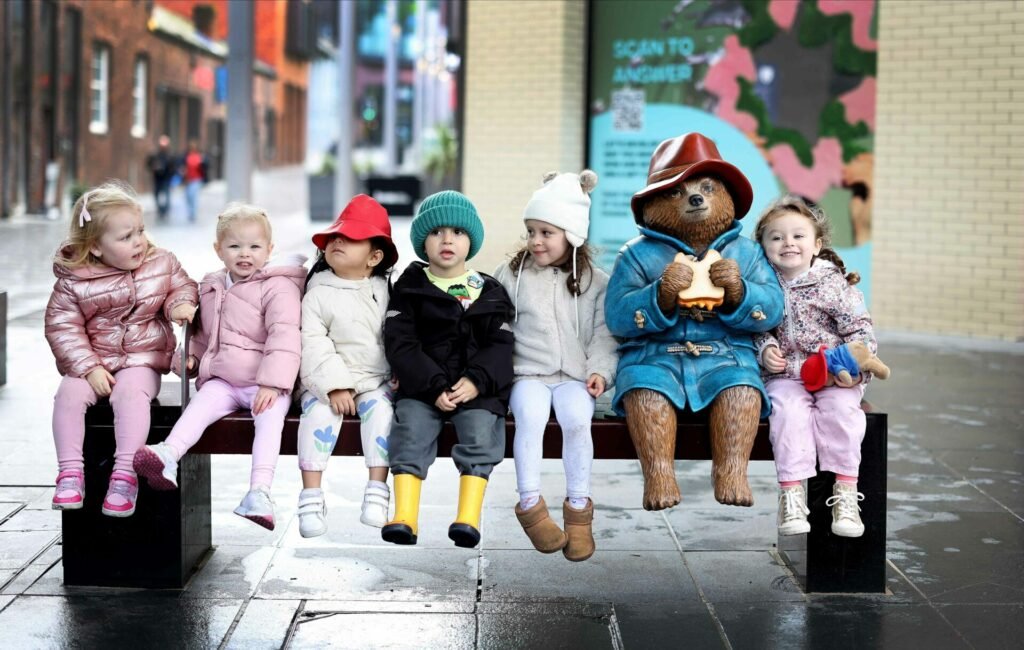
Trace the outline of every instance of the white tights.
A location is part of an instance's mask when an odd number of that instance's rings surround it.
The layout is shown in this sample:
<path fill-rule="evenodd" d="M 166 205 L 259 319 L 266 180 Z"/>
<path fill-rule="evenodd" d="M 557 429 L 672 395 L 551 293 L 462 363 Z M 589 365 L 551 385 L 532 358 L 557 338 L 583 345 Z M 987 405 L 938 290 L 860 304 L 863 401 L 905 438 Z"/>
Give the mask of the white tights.
<path fill-rule="evenodd" d="M 528 508 L 538 500 L 541 488 L 541 463 L 543 451 L 543 434 L 553 406 L 563 434 L 562 458 L 566 479 L 566 493 L 570 500 L 584 500 L 590 496 L 590 476 L 593 457 L 593 442 L 591 436 L 591 422 L 595 407 L 595 400 L 587 391 L 586 384 L 578 381 L 570 381 L 549 385 L 537 380 L 516 381 L 511 392 L 510 407 L 515 419 L 514 458 L 517 476 L 517 486 L 523 508 Z"/>

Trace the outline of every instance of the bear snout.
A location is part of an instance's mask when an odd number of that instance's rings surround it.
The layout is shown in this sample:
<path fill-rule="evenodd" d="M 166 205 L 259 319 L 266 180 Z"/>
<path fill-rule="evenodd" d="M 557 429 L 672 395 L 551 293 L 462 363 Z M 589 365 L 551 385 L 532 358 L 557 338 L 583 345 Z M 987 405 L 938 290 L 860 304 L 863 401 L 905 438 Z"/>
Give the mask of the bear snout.
<path fill-rule="evenodd" d="M 689 196 L 688 199 L 690 206 L 697 208 L 702 207 L 705 201 L 702 195 L 698 193 L 694 193 Z"/>

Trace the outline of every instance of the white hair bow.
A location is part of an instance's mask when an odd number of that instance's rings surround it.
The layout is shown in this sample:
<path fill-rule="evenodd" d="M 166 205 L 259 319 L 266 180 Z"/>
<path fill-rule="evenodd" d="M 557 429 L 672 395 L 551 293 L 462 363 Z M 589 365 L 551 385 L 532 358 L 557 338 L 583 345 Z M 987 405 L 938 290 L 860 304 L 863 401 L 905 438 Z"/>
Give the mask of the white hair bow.
<path fill-rule="evenodd" d="M 90 191 L 84 195 L 83 200 L 83 204 L 82 209 L 80 213 L 79 224 L 80 228 L 84 228 L 85 223 L 91 221 L 92 217 L 87 207 L 89 196 L 92 192 Z"/>

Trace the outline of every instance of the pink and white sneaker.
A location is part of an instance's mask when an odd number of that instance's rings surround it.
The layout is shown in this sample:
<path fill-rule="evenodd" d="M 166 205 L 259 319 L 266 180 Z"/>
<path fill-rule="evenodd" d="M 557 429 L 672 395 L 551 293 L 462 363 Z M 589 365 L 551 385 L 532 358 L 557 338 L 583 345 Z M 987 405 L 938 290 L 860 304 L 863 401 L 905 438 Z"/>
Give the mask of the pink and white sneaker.
<path fill-rule="evenodd" d="M 82 508 L 84 501 L 84 473 L 80 470 L 67 470 L 59 473 L 56 480 L 56 487 L 52 502 L 52 510 L 73 510 Z"/>
<path fill-rule="evenodd" d="M 113 517 L 130 517 L 135 511 L 138 491 L 138 483 L 136 477 L 124 471 L 114 471 L 111 476 L 107 493 L 103 502 L 102 509 L 102 514 Z"/>
<path fill-rule="evenodd" d="M 256 486 L 247 493 L 234 513 L 247 519 L 271 531 L 275 529 L 274 505 L 269 493 L 269 488 L 262 486 Z"/>
<path fill-rule="evenodd" d="M 160 491 L 164 491 L 177 489 L 177 477 L 178 463 L 171 447 L 162 442 L 157 444 L 143 446 L 136 452 L 133 461 L 133 467 L 137 474 L 146 479 L 152 489 Z"/>

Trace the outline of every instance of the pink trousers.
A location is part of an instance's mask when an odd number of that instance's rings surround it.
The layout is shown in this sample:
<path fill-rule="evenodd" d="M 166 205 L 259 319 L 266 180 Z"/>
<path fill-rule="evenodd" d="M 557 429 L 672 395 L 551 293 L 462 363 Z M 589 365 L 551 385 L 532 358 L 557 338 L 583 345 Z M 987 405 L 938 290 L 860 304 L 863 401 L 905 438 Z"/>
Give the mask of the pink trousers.
<path fill-rule="evenodd" d="M 149 367 L 131 367 L 114 373 L 115 382 L 109 400 L 114 413 L 114 430 L 116 446 L 113 469 L 134 474 L 132 463 L 136 451 L 146 443 L 150 426 L 150 403 L 160 390 L 160 375 Z M 52 426 L 58 462 L 59 471 L 84 469 L 83 446 L 85 431 L 84 416 L 87 408 L 97 403 L 98 397 L 86 379 L 66 376 L 62 379 L 54 399 Z"/>
<path fill-rule="evenodd" d="M 225 416 L 241 408 L 250 409 L 259 386 L 236 387 L 220 379 L 210 379 L 195 394 L 173 428 L 165 442 L 174 450 L 179 459 L 199 441 L 208 426 Z M 281 394 L 269 408 L 254 417 L 255 436 L 253 443 L 250 483 L 251 487 L 262 485 L 269 489 L 272 484 L 279 454 L 284 420 L 290 407 L 291 395 Z"/>
<path fill-rule="evenodd" d="M 866 431 L 866 417 L 860 405 L 864 392 L 863 383 L 851 388 L 829 387 L 813 393 L 808 392 L 801 381 L 781 378 L 768 381 L 765 386 L 773 404 L 770 419 L 770 436 L 779 481 L 797 481 L 816 476 L 816 459 L 821 470 L 858 477 L 861 458 L 861 445 Z"/>

